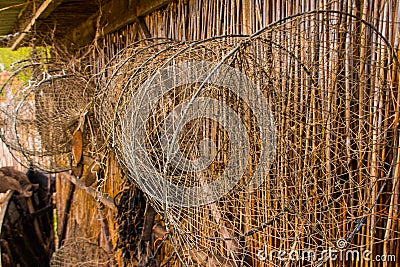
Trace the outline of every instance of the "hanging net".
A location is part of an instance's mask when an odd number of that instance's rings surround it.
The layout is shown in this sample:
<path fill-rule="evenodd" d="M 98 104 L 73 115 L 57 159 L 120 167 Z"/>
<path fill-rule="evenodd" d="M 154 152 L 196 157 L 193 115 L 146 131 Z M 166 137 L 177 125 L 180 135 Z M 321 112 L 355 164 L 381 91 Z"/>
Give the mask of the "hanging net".
<path fill-rule="evenodd" d="M 393 251 L 400 232 L 392 227 L 397 222 L 397 214 L 399 186 L 396 182 L 398 143 L 397 129 L 398 109 L 396 86 L 397 68 L 393 50 L 383 36 L 369 24 L 349 14 L 331 11 L 316 11 L 281 20 L 250 36 L 226 36 L 188 43 L 179 43 L 162 40 L 146 40 L 122 51 L 123 57 L 110 62 L 105 84 L 99 91 L 97 112 L 103 133 L 133 182 L 146 193 L 150 202 L 164 218 L 170 243 L 184 266 L 277 266 L 296 263 L 302 266 L 319 266 L 328 261 L 343 262 L 323 254 L 327 250 L 365 249 L 372 253 Z"/>
<path fill-rule="evenodd" d="M 64 245 L 57 250 L 53 255 L 50 262 L 50 266 L 55 267 L 77 267 L 75 266 L 84 267 L 90 267 L 94 266 L 99 267 L 105 267 L 110 266 L 111 262 L 106 251 L 98 245 L 84 238 L 80 237 L 71 237 L 66 241 Z"/>
<path fill-rule="evenodd" d="M 68 69 L 65 65 L 53 63 L 32 62 L 28 61 L 15 72 L 2 87 L 2 91 L 12 90 L 10 96 L 2 107 L 2 129 L 1 138 L 5 142 L 21 164 L 25 166 L 34 166 L 46 171 L 54 172 L 67 170 L 71 168 L 72 147 L 73 134 L 84 122 L 84 118 L 91 108 L 94 90 L 86 78 L 78 73 Z M 91 141 L 89 134 L 85 133 L 83 137 L 87 139 L 83 142 L 87 144 Z"/>

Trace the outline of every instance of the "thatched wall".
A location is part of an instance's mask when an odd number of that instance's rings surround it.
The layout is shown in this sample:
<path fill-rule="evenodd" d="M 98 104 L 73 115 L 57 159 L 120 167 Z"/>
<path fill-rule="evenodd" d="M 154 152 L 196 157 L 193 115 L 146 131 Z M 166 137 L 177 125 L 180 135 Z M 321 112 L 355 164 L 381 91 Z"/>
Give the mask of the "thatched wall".
<path fill-rule="evenodd" d="M 177 40 L 197 40 L 219 35 L 232 34 L 251 34 L 265 27 L 269 24 L 283 18 L 296 14 L 318 9 L 337 10 L 350 13 L 367 20 L 380 30 L 397 49 L 399 44 L 399 4 L 395 1 L 339 1 L 303 1 L 299 0 L 293 1 L 247 1 L 243 0 L 233 1 L 182 1 L 174 1 L 161 9 L 144 16 L 144 20 L 151 37 L 165 37 Z M 145 34 L 140 25 L 132 24 L 122 28 L 116 33 L 107 35 L 104 42 L 106 55 L 112 55 L 117 49 L 129 44 L 136 40 L 144 38 Z"/>

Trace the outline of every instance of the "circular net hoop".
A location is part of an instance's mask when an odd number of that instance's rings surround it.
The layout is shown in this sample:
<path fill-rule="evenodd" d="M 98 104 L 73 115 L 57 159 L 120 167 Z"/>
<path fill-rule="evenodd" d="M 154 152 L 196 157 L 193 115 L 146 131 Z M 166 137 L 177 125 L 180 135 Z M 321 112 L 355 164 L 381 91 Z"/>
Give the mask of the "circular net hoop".
<path fill-rule="evenodd" d="M 163 39 L 146 39 L 137 42 L 131 45 L 114 56 L 107 65 L 101 76 L 95 99 L 95 112 L 100 123 L 101 131 L 104 139 L 107 140 L 111 147 L 118 155 L 122 166 L 124 167 L 125 161 L 121 153 L 123 144 L 121 140 L 121 122 L 127 111 L 127 109 L 131 102 L 133 95 L 142 84 L 156 73 L 159 67 L 163 65 L 167 59 L 190 44 L 186 42 L 179 42 Z M 224 48 L 224 44 L 220 42 L 215 42 L 215 51 L 211 51 L 211 47 L 207 47 L 210 59 L 217 56 L 212 54 L 224 53 L 233 47 L 228 45 L 240 38 L 231 37 L 225 39 L 229 48 Z M 184 55 L 173 60 L 180 61 L 185 60 Z M 195 56 L 200 59 L 201 55 Z"/>
<path fill-rule="evenodd" d="M 100 128 L 103 139 L 108 141 L 113 146 L 112 140 L 110 140 L 110 136 L 113 134 L 114 120 L 117 113 L 116 107 L 121 100 L 122 93 L 129 90 L 124 86 L 129 82 L 131 75 L 135 73 L 141 65 L 145 63 L 152 54 L 156 54 L 159 51 L 177 43 L 166 39 L 146 39 L 134 43 L 119 52 L 109 61 L 99 76 L 95 98 L 95 108 L 97 117 L 100 122 Z"/>
<path fill-rule="evenodd" d="M 248 38 L 221 37 L 187 44 L 157 43 L 148 47 L 139 46 L 128 53 L 133 56 L 114 71 L 108 86 L 116 90 L 103 97 L 111 102 L 100 102 L 102 128 L 133 181 L 145 192 L 156 209 L 163 215 L 170 232 L 169 239 L 183 264 L 189 266 L 278 266 L 283 263 L 272 255 L 278 251 L 312 251 L 311 258 L 294 257 L 292 261 L 303 266 L 319 266 L 330 259 L 321 254 L 324 249 L 365 248 L 375 251 L 382 249 L 384 241 L 399 239 L 399 232 L 391 230 L 393 211 L 395 179 L 395 162 L 398 149 L 396 123 L 398 112 L 393 78 L 397 75 L 393 50 L 375 28 L 351 15 L 330 11 L 317 11 L 288 18 L 273 24 Z"/>
<path fill-rule="evenodd" d="M 52 257 L 50 262 L 50 266 L 55 267 L 72 267 L 81 266 L 81 267 L 88 266 L 86 267 L 96 266 L 100 267 L 101 266 L 110 266 L 111 262 L 106 251 L 96 244 L 93 243 L 86 239 L 82 238 L 71 238 L 73 239 L 68 239 L 66 243 L 55 252 Z"/>
<path fill-rule="evenodd" d="M 77 128 L 81 117 L 89 111 L 93 96 L 94 90 L 83 76 L 68 70 L 60 64 L 48 65 L 41 63 L 34 63 L 20 68 L 2 88 L 16 88 L 5 106 L 2 136 L 3 141 L 9 146 L 20 163 L 25 166 L 34 166 L 43 170 L 51 172 L 64 171 L 70 169 L 71 149 L 72 134 Z M 28 82 L 21 82 L 20 75 L 28 78 Z M 90 137 L 86 134 L 86 140 Z"/>

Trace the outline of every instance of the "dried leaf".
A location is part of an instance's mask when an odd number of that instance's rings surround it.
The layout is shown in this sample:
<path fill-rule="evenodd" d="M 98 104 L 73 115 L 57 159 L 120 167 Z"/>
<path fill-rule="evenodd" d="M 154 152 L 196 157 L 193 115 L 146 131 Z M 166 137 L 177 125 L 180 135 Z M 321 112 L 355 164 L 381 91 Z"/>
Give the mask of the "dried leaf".
<path fill-rule="evenodd" d="M 82 159 L 83 149 L 83 137 L 82 133 L 80 129 L 77 129 L 73 135 L 72 142 L 72 154 L 73 158 L 72 161 L 72 165 L 76 167 L 81 160 Z"/>

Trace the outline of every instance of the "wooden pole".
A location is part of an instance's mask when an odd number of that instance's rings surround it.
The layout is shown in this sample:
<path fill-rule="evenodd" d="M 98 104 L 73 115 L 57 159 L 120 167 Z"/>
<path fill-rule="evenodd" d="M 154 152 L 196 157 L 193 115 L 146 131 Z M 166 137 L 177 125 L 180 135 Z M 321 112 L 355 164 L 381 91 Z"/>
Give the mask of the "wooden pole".
<path fill-rule="evenodd" d="M 85 192 L 90 195 L 95 199 L 101 202 L 106 206 L 111 209 L 115 211 L 116 209 L 115 203 L 113 198 L 105 194 L 99 195 L 97 191 L 94 189 L 90 187 L 85 186 L 83 182 L 74 176 L 67 173 L 60 173 L 61 179 L 63 179 L 63 178 L 68 180 L 73 184 L 77 186 L 77 188 Z"/>

